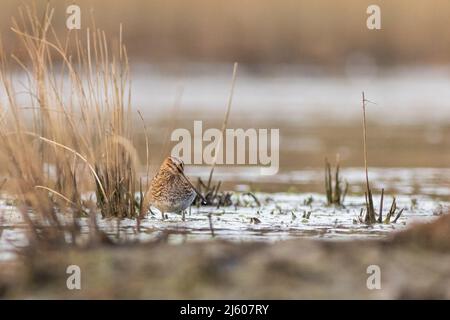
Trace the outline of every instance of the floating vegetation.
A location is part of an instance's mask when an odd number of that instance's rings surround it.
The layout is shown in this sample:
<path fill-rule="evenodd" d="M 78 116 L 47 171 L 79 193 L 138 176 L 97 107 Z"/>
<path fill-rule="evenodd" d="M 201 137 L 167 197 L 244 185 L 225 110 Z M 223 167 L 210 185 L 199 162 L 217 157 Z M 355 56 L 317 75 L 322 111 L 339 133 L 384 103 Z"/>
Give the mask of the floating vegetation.
<path fill-rule="evenodd" d="M 311 206 L 312 205 L 314 201 L 314 197 L 311 195 L 307 197 L 303 202 L 303 204 L 307 206 Z"/>
<path fill-rule="evenodd" d="M 443 215 L 444 213 L 444 207 L 440 202 L 435 209 L 433 211 L 433 215 L 438 216 Z"/>
<path fill-rule="evenodd" d="M 198 196 L 194 199 L 193 205 L 200 207 L 201 205 L 208 206 L 214 206 L 217 208 L 223 207 L 227 207 L 235 205 L 232 200 L 233 193 L 231 192 L 220 191 L 221 181 L 220 181 L 215 185 L 211 185 L 208 187 L 199 177 L 197 185 L 197 188 L 201 194 L 203 194 L 206 201 L 203 202 Z"/>
<path fill-rule="evenodd" d="M 252 208 L 257 207 L 261 207 L 261 204 L 259 200 L 255 195 L 253 192 L 247 192 L 240 194 L 236 194 L 236 200 L 233 205 L 236 207 L 250 207 Z"/>
<path fill-rule="evenodd" d="M 253 224 L 260 224 L 261 222 L 261 220 L 259 218 L 255 217 L 251 217 L 250 219 L 250 223 Z"/>
<path fill-rule="evenodd" d="M 197 196 L 193 203 L 193 205 L 198 207 L 203 206 L 212 206 L 217 208 L 234 206 L 235 207 L 261 207 L 261 201 L 257 198 L 253 192 L 247 192 L 241 193 L 226 191 L 220 191 L 221 181 L 216 184 L 209 187 L 199 178 L 197 184 L 197 188 L 201 194 L 204 194 L 205 201 L 203 201 Z"/>
<path fill-rule="evenodd" d="M 290 213 L 288 212 L 292 212 L 288 209 L 283 209 L 281 205 L 279 204 L 275 204 L 275 206 L 270 212 L 270 214 L 285 215 Z"/>

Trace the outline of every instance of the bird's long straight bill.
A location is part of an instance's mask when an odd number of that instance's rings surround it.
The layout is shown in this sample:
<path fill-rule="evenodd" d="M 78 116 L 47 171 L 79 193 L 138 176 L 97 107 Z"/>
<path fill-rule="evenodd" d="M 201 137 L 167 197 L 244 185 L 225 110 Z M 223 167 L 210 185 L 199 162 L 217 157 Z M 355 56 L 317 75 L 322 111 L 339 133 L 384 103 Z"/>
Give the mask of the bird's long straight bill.
<path fill-rule="evenodd" d="M 206 200 L 198 190 L 194 186 L 190 181 L 184 174 L 185 173 L 181 173 L 181 174 L 183 177 L 188 183 L 196 193 L 201 199 L 204 202 L 202 203 L 206 203 Z"/>

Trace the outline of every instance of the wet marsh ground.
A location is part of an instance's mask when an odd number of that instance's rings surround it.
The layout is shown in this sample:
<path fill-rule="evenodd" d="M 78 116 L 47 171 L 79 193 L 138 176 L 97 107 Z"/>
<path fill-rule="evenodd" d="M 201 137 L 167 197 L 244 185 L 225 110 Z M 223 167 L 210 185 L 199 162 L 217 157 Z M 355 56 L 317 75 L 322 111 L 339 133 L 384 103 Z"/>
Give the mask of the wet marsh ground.
<path fill-rule="evenodd" d="M 131 240 L 150 241 L 162 237 L 175 244 L 193 241 L 206 241 L 211 239 L 210 214 L 215 238 L 234 241 L 266 241 L 271 242 L 295 238 L 334 239 L 346 240 L 385 237 L 393 232 L 402 230 L 418 221 L 429 221 L 444 213 L 450 206 L 450 170 L 444 166 L 450 155 L 446 150 L 450 150 L 448 129 L 442 129 L 432 143 L 427 139 L 427 127 L 384 127 L 376 124 L 370 127 L 369 173 L 377 211 L 379 204 L 381 189 L 385 189 L 384 217 L 394 196 L 399 209 L 403 208 L 404 212 L 396 223 L 368 226 L 358 220 L 360 209 L 364 207 L 364 170 L 361 166 L 362 156 L 361 128 L 357 126 L 311 127 L 295 127 L 284 125 L 281 130 L 280 170 L 276 176 L 260 176 L 259 169 L 250 167 L 217 166 L 213 180 L 222 182 L 221 190 L 230 190 L 234 192 L 232 200 L 235 205 L 227 207 L 192 207 L 186 216 L 186 221 L 182 221 L 180 215 L 168 214 L 168 219 L 162 222 L 157 211 L 145 215 L 138 233 L 135 219 L 99 219 L 99 225 L 113 238 L 120 242 Z M 349 185 L 348 193 L 342 206 L 328 206 L 326 202 L 324 179 L 324 159 L 327 155 L 333 165 L 333 152 L 339 153 L 341 158 L 341 179 Z M 11 250 L 11 242 L 19 241 L 14 227 L 20 226 L 20 216 L 14 206 L 8 206 L 5 201 L 2 210 L 3 221 L 2 252 Z M 193 183 L 199 178 L 206 180 L 210 170 L 208 166 L 187 166 L 186 173 Z M 163 152 L 159 152 L 151 158 L 152 172 L 159 162 L 158 156 Z M 163 150 L 164 144 L 151 143 L 152 150 Z M 301 148 L 302 141 L 314 139 L 309 148 Z M 244 192 L 252 192 L 258 199 L 260 206 L 249 196 Z M 166 132 L 166 127 L 151 126 L 152 130 Z M 145 147 L 137 148 L 142 152 Z M 164 147 L 170 149 L 170 144 Z"/>
<path fill-rule="evenodd" d="M 450 67 L 444 51 L 428 45 L 449 32 L 441 26 L 446 10 L 430 15 L 431 5 L 387 21 L 385 28 L 396 28 L 396 32 L 382 33 L 384 40 L 359 25 L 366 6 L 349 0 L 351 11 L 332 19 L 319 19 L 330 5 L 324 0 L 317 5 L 285 3 L 272 8 L 270 1 L 261 2 L 261 10 L 232 1 L 217 12 L 208 0 L 199 0 L 188 6 L 157 1 L 141 12 L 154 13 L 159 19 L 144 19 L 135 9 L 149 5 L 137 0 L 124 6 L 117 1 L 96 13 L 105 31 L 98 29 L 93 15 L 91 28 L 59 37 L 65 26 L 63 4 L 16 7 L 16 0 L 6 1 L 0 22 L 0 31 L 7 31 L 5 45 L 0 45 L 0 103 L 2 111 L 0 137 L 0 298 L 399 298 L 449 298 L 450 172 L 448 168 L 450 157 Z M 217 166 L 213 179 L 223 191 L 232 191 L 231 206 L 193 206 L 184 220 L 172 213 L 162 222 L 158 213 L 149 212 L 144 188 L 174 144 L 169 142 L 173 129 L 186 128 L 192 132 L 193 120 L 202 121 L 204 129 L 213 128 L 274 129 L 280 130 L 279 171 L 275 176 L 261 176 L 258 167 Z M 367 140 L 369 175 L 376 208 L 383 188 L 385 197 L 383 218 L 395 196 L 398 213 L 385 223 L 369 223 L 361 214 L 372 194 L 365 184 L 361 111 L 361 91 L 373 103 L 367 106 Z M 340 205 L 327 205 L 324 165 L 326 157 L 332 164 L 339 154 L 341 179 L 350 186 Z M 68 265 L 79 265 L 83 273 L 82 291 L 69 291 L 66 285 Z M 382 269 L 382 291 L 367 290 L 367 266 L 376 265 Z M 187 163 L 186 175 L 193 181 L 208 179 L 209 165 L 191 166 Z M 231 72 L 230 57 L 248 65 L 240 65 L 232 102 L 228 98 Z M 419 20 L 430 35 L 406 41 Z M 100 8 L 98 1 L 81 1 L 84 19 L 87 6 Z M 229 121 L 222 122 L 227 100 L 232 109 Z M 401 11 L 402 3 L 389 8 L 390 14 Z M 317 28 L 316 21 L 326 21 L 328 28 Z M 129 58 L 143 57 L 131 66 Z M 237 37 L 236 25 L 243 31 Z M 346 39 L 333 36 L 346 33 Z"/>
<path fill-rule="evenodd" d="M 438 100 L 432 100 L 429 110 L 418 104 L 407 110 L 373 106 L 369 111 L 368 135 L 369 161 L 369 174 L 376 206 L 379 200 L 381 189 L 385 189 L 385 215 L 393 195 L 404 212 L 395 223 L 367 225 L 359 221 L 360 210 L 364 207 L 364 179 L 362 133 L 357 99 L 348 108 L 340 110 L 346 99 L 334 104 L 331 96 L 320 105 L 287 103 L 280 107 L 272 119 L 273 108 L 262 105 L 261 109 L 248 108 L 253 102 L 237 93 L 236 106 L 232 111 L 229 128 L 280 128 L 280 170 L 276 176 L 261 176 L 258 169 L 249 167 L 217 166 L 214 182 L 222 181 L 222 190 L 234 191 L 233 207 L 192 207 L 184 222 L 179 215 L 169 214 L 167 220 L 161 221 L 159 214 L 147 213 L 141 221 L 139 231 L 135 219 L 98 218 L 99 227 L 115 243 L 123 246 L 99 247 L 87 250 L 67 249 L 30 252 L 16 251 L 27 244 L 24 235 L 25 225 L 13 202 L 4 191 L 0 220 L 0 296 L 11 297 L 170 298 L 311 298 L 362 297 L 373 298 L 448 297 L 448 247 L 438 250 L 422 247 L 428 240 L 409 238 L 408 246 L 394 241 L 401 232 L 418 222 L 432 222 L 447 212 L 450 205 L 450 172 L 448 168 L 450 157 L 450 127 L 445 119 L 448 114 L 444 111 L 440 120 L 434 123 L 431 113 L 443 110 Z M 203 120 L 206 127 L 220 127 L 224 109 L 221 97 L 213 94 L 216 87 L 226 87 L 220 79 L 215 84 L 213 78 L 211 95 L 190 97 L 177 109 L 171 107 L 166 95 L 147 108 L 140 108 L 150 130 L 150 163 L 152 176 L 164 157 L 168 155 L 174 143 L 167 143 L 173 128 L 192 128 L 193 120 Z M 326 205 L 324 181 L 324 159 L 328 158 L 333 166 L 336 153 L 340 156 L 342 180 L 349 182 L 349 192 L 342 206 Z M 86 291 L 74 294 L 65 289 L 65 264 L 79 264 L 89 274 L 84 284 Z M 371 293 L 365 286 L 367 264 L 378 264 L 389 273 L 384 283 L 386 290 Z M 205 180 L 209 173 L 209 166 L 187 166 L 186 175 L 194 182 L 199 178 Z M 140 159 L 146 159 L 145 136 L 137 130 L 133 136 Z M 83 217 L 80 221 L 82 233 L 88 238 L 89 220 Z M 247 87 L 250 96 L 260 96 L 251 90 L 262 84 L 257 81 Z M 136 99 L 147 100 L 146 91 L 141 90 Z M 250 196 L 244 196 L 244 192 L 253 192 L 260 205 Z M 210 110 L 200 103 L 206 99 L 212 106 Z M 291 97 L 301 95 L 293 89 Z M 407 114 L 412 114 L 412 118 L 402 121 Z M 282 100 L 286 98 L 278 92 L 277 97 Z"/>
<path fill-rule="evenodd" d="M 11 298 L 86 298 L 93 299 L 148 298 L 152 299 L 177 298 L 213 298 L 293 299 L 310 298 L 399 299 L 422 298 L 441 299 L 450 297 L 449 269 L 450 259 L 450 216 L 446 215 L 431 224 L 422 225 L 382 240 L 329 241 L 291 240 L 270 244 L 259 242 L 231 243 L 218 240 L 174 245 L 161 241 L 117 247 L 106 246 L 82 250 L 47 251 L 37 252 L 23 258 L 25 263 L 9 268 L 0 269 L 0 296 Z M 83 271 L 82 290 L 66 290 L 66 265 L 77 263 Z M 369 290 L 367 286 L 367 267 L 371 265 L 378 265 L 382 271 L 381 290 Z"/>
<path fill-rule="evenodd" d="M 364 170 L 361 166 L 362 146 L 359 126 L 290 126 L 280 123 L 281 131 L 280 172 L 275 176 L 262 177 L 254 168 L 217 167 L 215 181 L 222 181 L 222 190 L 234 190 L 233 202 L 238 202 L 237 206 L 192 208 L 183 222 L 180 215 L 169 214 L 167 220 L 161 222 L 159 214 L 147 214 L 142 221 L 139 233 L 134 219 L 99 219 L 99 225 L 115 243 L 123 243 L 125 247 L 104 247 L 82 251 L 69 249 L 58 252 L 38 252 L 24 259 L 15 250 L 25 244 L 24 227 L 13 203 L 5 201 L 2 206 L 0 253 L 2 268 L 0 287 L 4 297 L 125 298 L 417 298 L 448 298 L 448 250 L 433 250 L 421 247 L 424 241 L 412 237 L 407 245 L 394 243 L 392 239 L 415 224 L 434 221 L 450 208 L 450 172 L 446 165 L 449 155 L 449 127 L 431 128 L 427 126 L 385 126 L 374 124 L 370 126 L 369 147 L 370 164 L 369 173 L 377 207 L 381 188 L 385 188 L 385 215 L 393 195 L 404 212 L 396 223 L 367 225 L 357 220 L 360 210 L 364 205 Z M 343 207 L 326 205 L 323 160 L 326 155 L 333 164 L 335 152 L 341 155 L 341 179 L 349 183 L 349 190 Z M 80 264 L 87 275 L 81 293 L 72 293 L 64 288 L 64 265 L 70 262 Z M 379 264 L 383 270 L 383 291 L 368 291 L 365 284 L 367 276 L 365 269 L 369 264 Z M 209 166 L 188 166 L 186 173 L 192 181 L 208 176 Z M 242 193 L 253 192 L 262 206 Z M 152 150 L 160 150 L 165 146 L 152 141 Z M 165 132 L 166 128 L 154 125 L 153 129 Z M 189 125 L 191 120 L 184 120 L 177 126 Z M 158 155 L 153 155 L 152 164 L 158 163 Z M 234 120 L 235 127 L 241 127 L 239 120 Z M 84 230 L 88 233 L 86 218 Z"/>

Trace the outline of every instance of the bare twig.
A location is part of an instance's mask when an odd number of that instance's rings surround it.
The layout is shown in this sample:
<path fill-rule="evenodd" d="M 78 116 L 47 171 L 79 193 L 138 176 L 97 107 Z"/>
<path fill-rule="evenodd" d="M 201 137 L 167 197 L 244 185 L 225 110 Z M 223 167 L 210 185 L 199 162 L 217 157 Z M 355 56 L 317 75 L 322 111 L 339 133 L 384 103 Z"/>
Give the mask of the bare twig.
<path fill-rule="evenodd" d="M 368 101 L 365 97 L 364 90 L 362 93 L 362 98 L 363 120 L 363 137 L 364 159 L 365 174 L 366 180 L 366 184 L 367 202 L 366 200 L 367 207 L 367 211 L 366 222 L 370 224 L 376 221 L 374 208 L 373 203 L 372 193 L 370 187 L 368 171 L 368 166 L 367 143 L 367 136 L 366 113 L 366 102 Z"/>
<path fill-rule="evenodd" d="M 211 184 L 212 178 L 216 164 L 217 160 L 217 157 L 219 153 L 219 149 L 222 143 L 223 136 L 227 126 L 228 121 L 231 108 L 235 85 L 238 66 L 237 62 L 234 63 L 230 93 L 228 98 L 227 107 L 227 108 L 221 131 L 222 133 L 217 143 L 217 146 L 215 150 L 215 153 L 207 185 L 207 192 L 208 192 Z"/>

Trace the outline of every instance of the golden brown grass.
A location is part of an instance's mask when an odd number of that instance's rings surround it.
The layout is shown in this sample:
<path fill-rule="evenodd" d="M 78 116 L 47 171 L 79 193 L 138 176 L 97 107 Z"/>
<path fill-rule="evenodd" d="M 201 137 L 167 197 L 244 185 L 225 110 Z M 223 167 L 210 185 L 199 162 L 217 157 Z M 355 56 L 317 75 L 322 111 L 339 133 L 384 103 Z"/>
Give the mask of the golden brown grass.
<path fill-rule="evenodd" d="M 1 106 L 0 153 L 7 172 L 6 190 L 15 196 L 23 217 L 30 225 L 32 240 L 42 239 L 46 232 L 52 232 L 52 238 L 64 241 L 64 233 L 69 232 L 74 242 L 79 234 L 79 227 L 75 218 L 90 214 L 92 237 L 96 228 L 96 215 L 99 211 L 105 217 L 136 217 L 142 214 L 144 207 L 143 186 L 136 173 L 139 159 L 131 141 L 132 133 L 130 99 L 130 84 L 127 52 L 122 42 L 122 28 L 115 46 L 110 43 L 105 33 L 94 26 L 84 32 L 70 32 L 63 38 L 58 37 L 52 25 L 54 11 L 48 5 L 43 16 L 32 7 L 22 7 L 11 29 L 17 38 L 26 57 L 20 60 L 15 54 L 10 55 L 1 47 L 1 82 L 6 99 Z M 25 82 L 13 78 L 11 68 L 13 63 L 19 66 L 26 78 Z M 141 192 L 141 197 L 135 197 L 137 192 Z M 86 192 L 91 192 L 91 197 L 86 196 Z M 59 65 L 53 61 L 62 61 Z"/>

